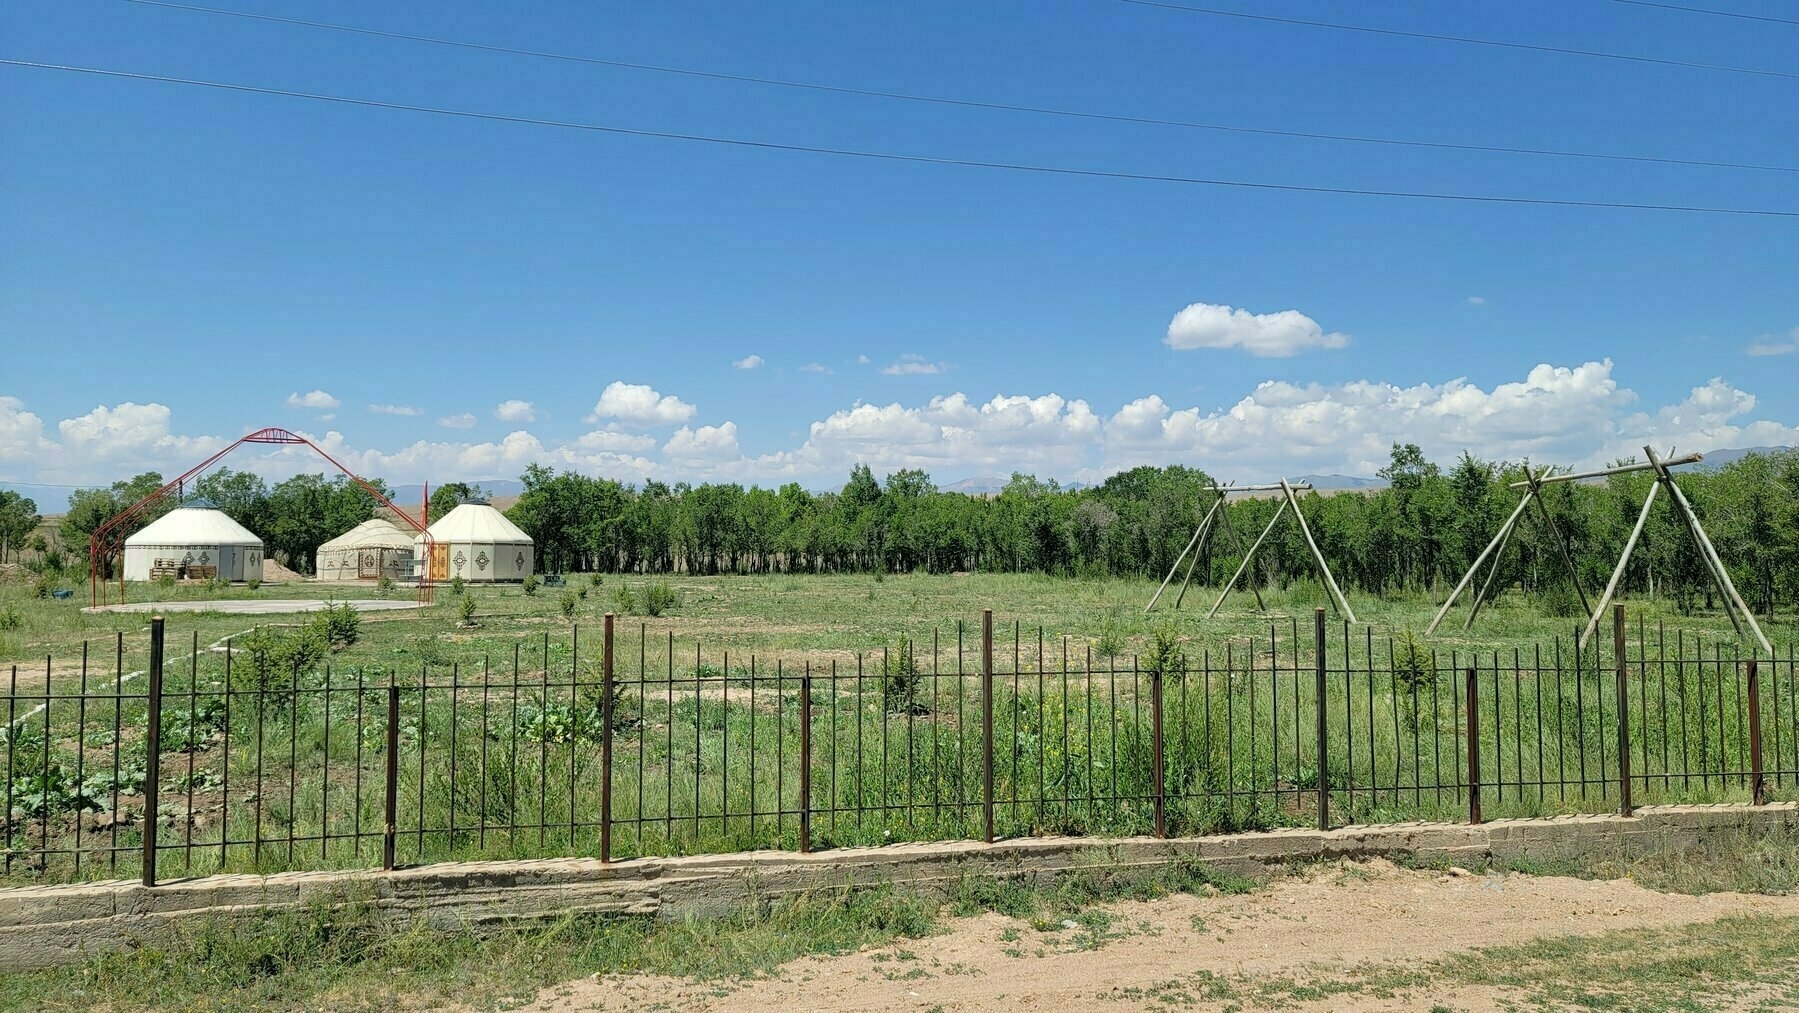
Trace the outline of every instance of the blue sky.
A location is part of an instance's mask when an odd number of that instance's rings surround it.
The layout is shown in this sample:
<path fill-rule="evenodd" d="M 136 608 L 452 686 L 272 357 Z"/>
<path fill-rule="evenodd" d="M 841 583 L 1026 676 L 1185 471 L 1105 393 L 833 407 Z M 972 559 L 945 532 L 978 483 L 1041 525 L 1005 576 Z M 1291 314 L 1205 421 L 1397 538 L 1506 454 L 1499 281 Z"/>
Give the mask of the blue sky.
<path fill-rule="evenodd" d="M 1371 473 L 1393 439 L 1420 442 L 1431 452 L 1583 463 L 1631 452 L 1647 439 L 1684 450 L 1799 442 L 1799 219 L 1305 194 L 873 161 L 541 128 L 2 66 L 0 83 L 0 481 L 72 485 L 156 467 L 172 475 L 250 429 L 277 425 L 311 434 L 357 469 L 397 482 L 513 478 L 530 460 L 619 477 L 836 484 L 854 462 L 925 467 L 941 481 L 1022 470 L 1086 481 L 1133 463 L 1187 463 L 1243 479 L 1302 472 Z M 1799 166 L 1798 80 L 1319 30 L 1101 1 L 853 4 L 361 4 L 340 0 L 217 0 L 232 9 L 581 56 L 918 94 L 1275 129 Z M 0 13 L 0 57 L 630 128 L 965 159 L 1331 187 L 1799 210 L 1799 174 L 1353 144 L 925 105 L 475 52 L 107 0 L 20 0 Z M 1751 68 L 1789 69 L 1799 28 L 1598 0 L 1352 4 L 1283 0 L 1237 10 Z M 276 476 L 314 465 L 290 452 L 234 460 Z M 1791 16 L 1777 0 L 1730 0 L 1732 11 Z"/>

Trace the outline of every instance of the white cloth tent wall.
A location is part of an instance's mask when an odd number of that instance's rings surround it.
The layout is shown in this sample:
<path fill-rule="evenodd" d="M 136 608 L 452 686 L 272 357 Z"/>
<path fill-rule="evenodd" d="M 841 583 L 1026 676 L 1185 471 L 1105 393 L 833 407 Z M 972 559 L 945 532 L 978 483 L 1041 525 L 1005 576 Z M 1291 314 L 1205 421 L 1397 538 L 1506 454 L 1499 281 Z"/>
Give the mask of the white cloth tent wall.
<path fill-rule="evenodd" d="M 421 564 L 428 568 L 428 577 L 432 582 L 448 581 L 459 577 L 466 582 L 500 582 L 521 580 L 533 571 L 534 544 L 531 538 L 498 510 L 485 502 L 467 502 L 459 505 L 427 528 L 432 544 L 429 560 L 424 559 L 424 535 L 415 536 L 413 543 Z"/>
<path fill-rule="evenodd" d="M 320 580 L 378 580 L 382 575 L 397 581 L 413 575 L 415 555 L 414 537 L 384 518 L 374 518 L 321 545 L 315 557 L 315 573 Z"/>
<path fill-rule="evenodd" d="M 125 540 L 124 573 L 126 580 L 147 581 L 165 572 L 179 574 L 190 568 L 216 568 L 216 578 L 235 582 L 261 578 L 264 547 L 259 538 L 209 502 L 199 499 L 178 507 Z"/>

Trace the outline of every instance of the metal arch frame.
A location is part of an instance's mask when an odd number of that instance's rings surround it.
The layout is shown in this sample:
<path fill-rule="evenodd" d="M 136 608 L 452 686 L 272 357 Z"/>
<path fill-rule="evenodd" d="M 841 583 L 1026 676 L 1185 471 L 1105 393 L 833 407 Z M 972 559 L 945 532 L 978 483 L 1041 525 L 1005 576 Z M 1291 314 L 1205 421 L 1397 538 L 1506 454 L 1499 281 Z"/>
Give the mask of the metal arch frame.
<path fill-rule="evenodd" d="M 90 537 L 90 597 L 93 606 L 109 604 L 109 580 L 101 575 L 102 560 L 118 555 L 118 601 L 124 603 L 126 585 L 122 555 L 125 538 L 122 534 L 128 524 L 243 445 L 252 444 L 305 446 L 332 465 L 423 536 L 427 561 L 432 547 L 432 539 L 424 523 L 399 508 L 378 488 L 354 473 L 309 439 L 284 429 L 270 427 L 258 430 L 244 436 L 138 501 L 104 523 Z M 421 573 L 418 585 L 418 601 L 428 604 L 434 598 L 428 565 Z"/>
<path fill-rule="evenodd" d="M 1282 501 L 1262 533 L 1244 555 L 1238 570 L 1227 583 L 1206 617 L 1213 619 L 1236 583 L 1248 569 L 1256 554 L 1284 513 L 1290 507 L 1313 558 L 1314 564 L 1335 606 L 1350 623 L 1356 622 L 1353 612 L 1339 587 L 1311 533 L 1299 505 L 1296 492 L 1313 490 L 1309 483 L 1290 483 L 1283 478 L 1276 485 L 1212 486 L 1216 498 L 1145 610 L 1146 614 L 1153 609 L 1190 552 L 1192 557 L 1175 603 L 1177 610 L 1183 599 L 1203 544 L 1210 532 L 1215 517 L 1220 517 L 1237 549 L 1242 550 L 1242 540 L 1235 531 L 1224 508 L 1228 494 L 1234 492 L 1281 492 Z M 1266 608 L 1258 588 L 1252 580 L 1251 587 L 1256 596 L 1259 608 Z"/>

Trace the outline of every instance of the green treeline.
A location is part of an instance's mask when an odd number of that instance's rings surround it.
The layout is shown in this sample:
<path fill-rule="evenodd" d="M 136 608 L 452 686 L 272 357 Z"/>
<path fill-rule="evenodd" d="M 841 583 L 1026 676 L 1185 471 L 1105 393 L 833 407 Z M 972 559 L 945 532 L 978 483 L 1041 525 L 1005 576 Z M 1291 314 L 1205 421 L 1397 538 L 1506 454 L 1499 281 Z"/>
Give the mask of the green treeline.
<path fill-rule="evenodd" d="M 1198 469 L 1141 467 L 1114 475 L 1098 486 L 1072 491 L 1019 473 L 995 496 L 940 492 L 921 470 L 898 470 L 882 482 L 860 465 L 840 492 L 812 494 L 793 482 L 774 490 L 728 484 L 627 484 L 534 466 L 522 475 L 525 491 L 508 515 L 537 541 L 540 565 L 549 571 L 736 573 L 997 571 L 1158 577 L 1166 573 L 1212 500 L 1211 479 Z M 1490 540 L 1519 500 L 1506 483 L 1522 479 L 1522 465 L 1463 457 L 1445 469 L 1409 445 L 1394 447 L 1385 489 L 1302 495 L 1307 520 L 1340 582 L 1362 593 L 1385 595 L 1451 586 Z M 1678 478 L 1751 607 L 1762 613 L 1799 604 L 1799 450 L 1749 456 L 1713 471 L 1685 470 Z M 1552 485 L 1545 495 L 1590 595 L 1604 585 L 1647 493 L 1650 473 L 1640 472 L 1592 483 Z M 1669 597 L 1687 608 L 1714 604 L 1703 566 L 1679 519 L 1659 501 L 1623 585 L 1627 591 Z M 1534 509 L 1523 519 L 1506 552 L 1498 586 L 1528 591 L 1573 614 L 1579 607 L 1552 536 Z M 1257 579 L 1279 587 L 1311 578 L 1310 559 L 1298 529 L 1288 519 L 1274 530 L 1258 559 Z M 1272 497 L 1242 497 L 1229 505 L 1230 524 L 1246 545 L 1260 533 L 1280 502 Z M 1194 578 L 1214 585 L 1230 577 L 1241 557 L 1226 536 L 1211 537 Z"/>

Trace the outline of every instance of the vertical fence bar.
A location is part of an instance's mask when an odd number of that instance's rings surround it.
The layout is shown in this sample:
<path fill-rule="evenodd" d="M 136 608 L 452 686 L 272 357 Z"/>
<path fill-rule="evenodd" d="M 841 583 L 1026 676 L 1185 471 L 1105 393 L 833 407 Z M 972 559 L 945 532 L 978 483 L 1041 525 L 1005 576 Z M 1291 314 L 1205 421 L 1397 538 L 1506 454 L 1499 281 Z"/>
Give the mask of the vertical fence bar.
<path fill-rule="evenodd" d="M 1747 662 L 1747 676 L 1749 739 L 1752 797 L 1753 804 L 1759 807 L 1766 804 L 1765 782 L 1763 762 L 1759 678 L 1757 660 L 1752 656 Z"/>
<path fill-rule="evenodd" d="M 600 859 L 603 864 L 611 862 L 613 734 L 614 675 L 614 631 L 615 615 L 609 612 L 604 615 L 602 672 L 601 794 Z"/>
<path fill-rule="evenodd" d="M 993 706 L 992 697 L 994 681 L 993 662 L 992 614 L 991 608 L 982 610 L 982 671 L 983 693 L 983 794 L 984 842 L 991 844 L 994 840 L 994 777 Z"/>
<path fill-rule="evenodd" d="M 812 682 L 809 660 L 805 672 L 801 677 L 799 798 L 798 812 L 799 818 L 799 849 L 802 854 L 811 853 L 811 779 L 812 753 L 811 737 L 812 715 Z"/>
<path fill-rule="evenodd" d="M 1329 805 L 1328 752 L 1328 718 L 1326 702 L 1327 663 L 1326 658 L 1326 610 L 1320 607 L 1315 609 L 1315 657 L 1314 661 L 1316 706 L 1316 733 L 1317 747 L 1316 758 L 1318 829 L 1328 831 L 1330 824 Z"/>
<path fill-rule="evenodd" d="M 1620 786 L 1620 815 L 1629 816 L 1633 811 L 1630 772 L 1630 745 L 1627 679 L 1628 662 L 1626 648 L 1625 606 L 1619 603 L 1614 605 L 1613 620 L 1613 638 L 1618 724 L 1618 755 Z"/>
<path fill-rule="evenodd" d="M 1480 765 L 1477 693 L 1477 667 L 1471 666 L 1465 671 L 1465 695 L 1467 740 L 1469 807 L 1470 824 L 1478 825 L 1483 822 L 1480 795 Z"/>
<path fill-rule="evenodd" d="M 142 885 L 149 888 L 156 886 L 157 854 L 158 844 L 161 741 L 160 730 L 162 705 L 165 631 L 163 616 L 156 616 L 151 619 L 150 659 L 148 672 L 145 787 L 145 801 L 142 848 Z"/>
<path fill-rule="evenodd" d="M 399 753 L 399 727 L 400 687 L 391 683 L 388 687 L 385 739 L 384 821 L 383 838 L 383 869 L 390 872 L 395 868 L 396 856 Z"/>
<path fill-rule="evenodd" d="M 1151 672 L 1152 740 L 1153 811 L 1155 836 L 1159 838 L 1167 838 L 1165 811 L 1163 674 L 1159 669 Z"/>

